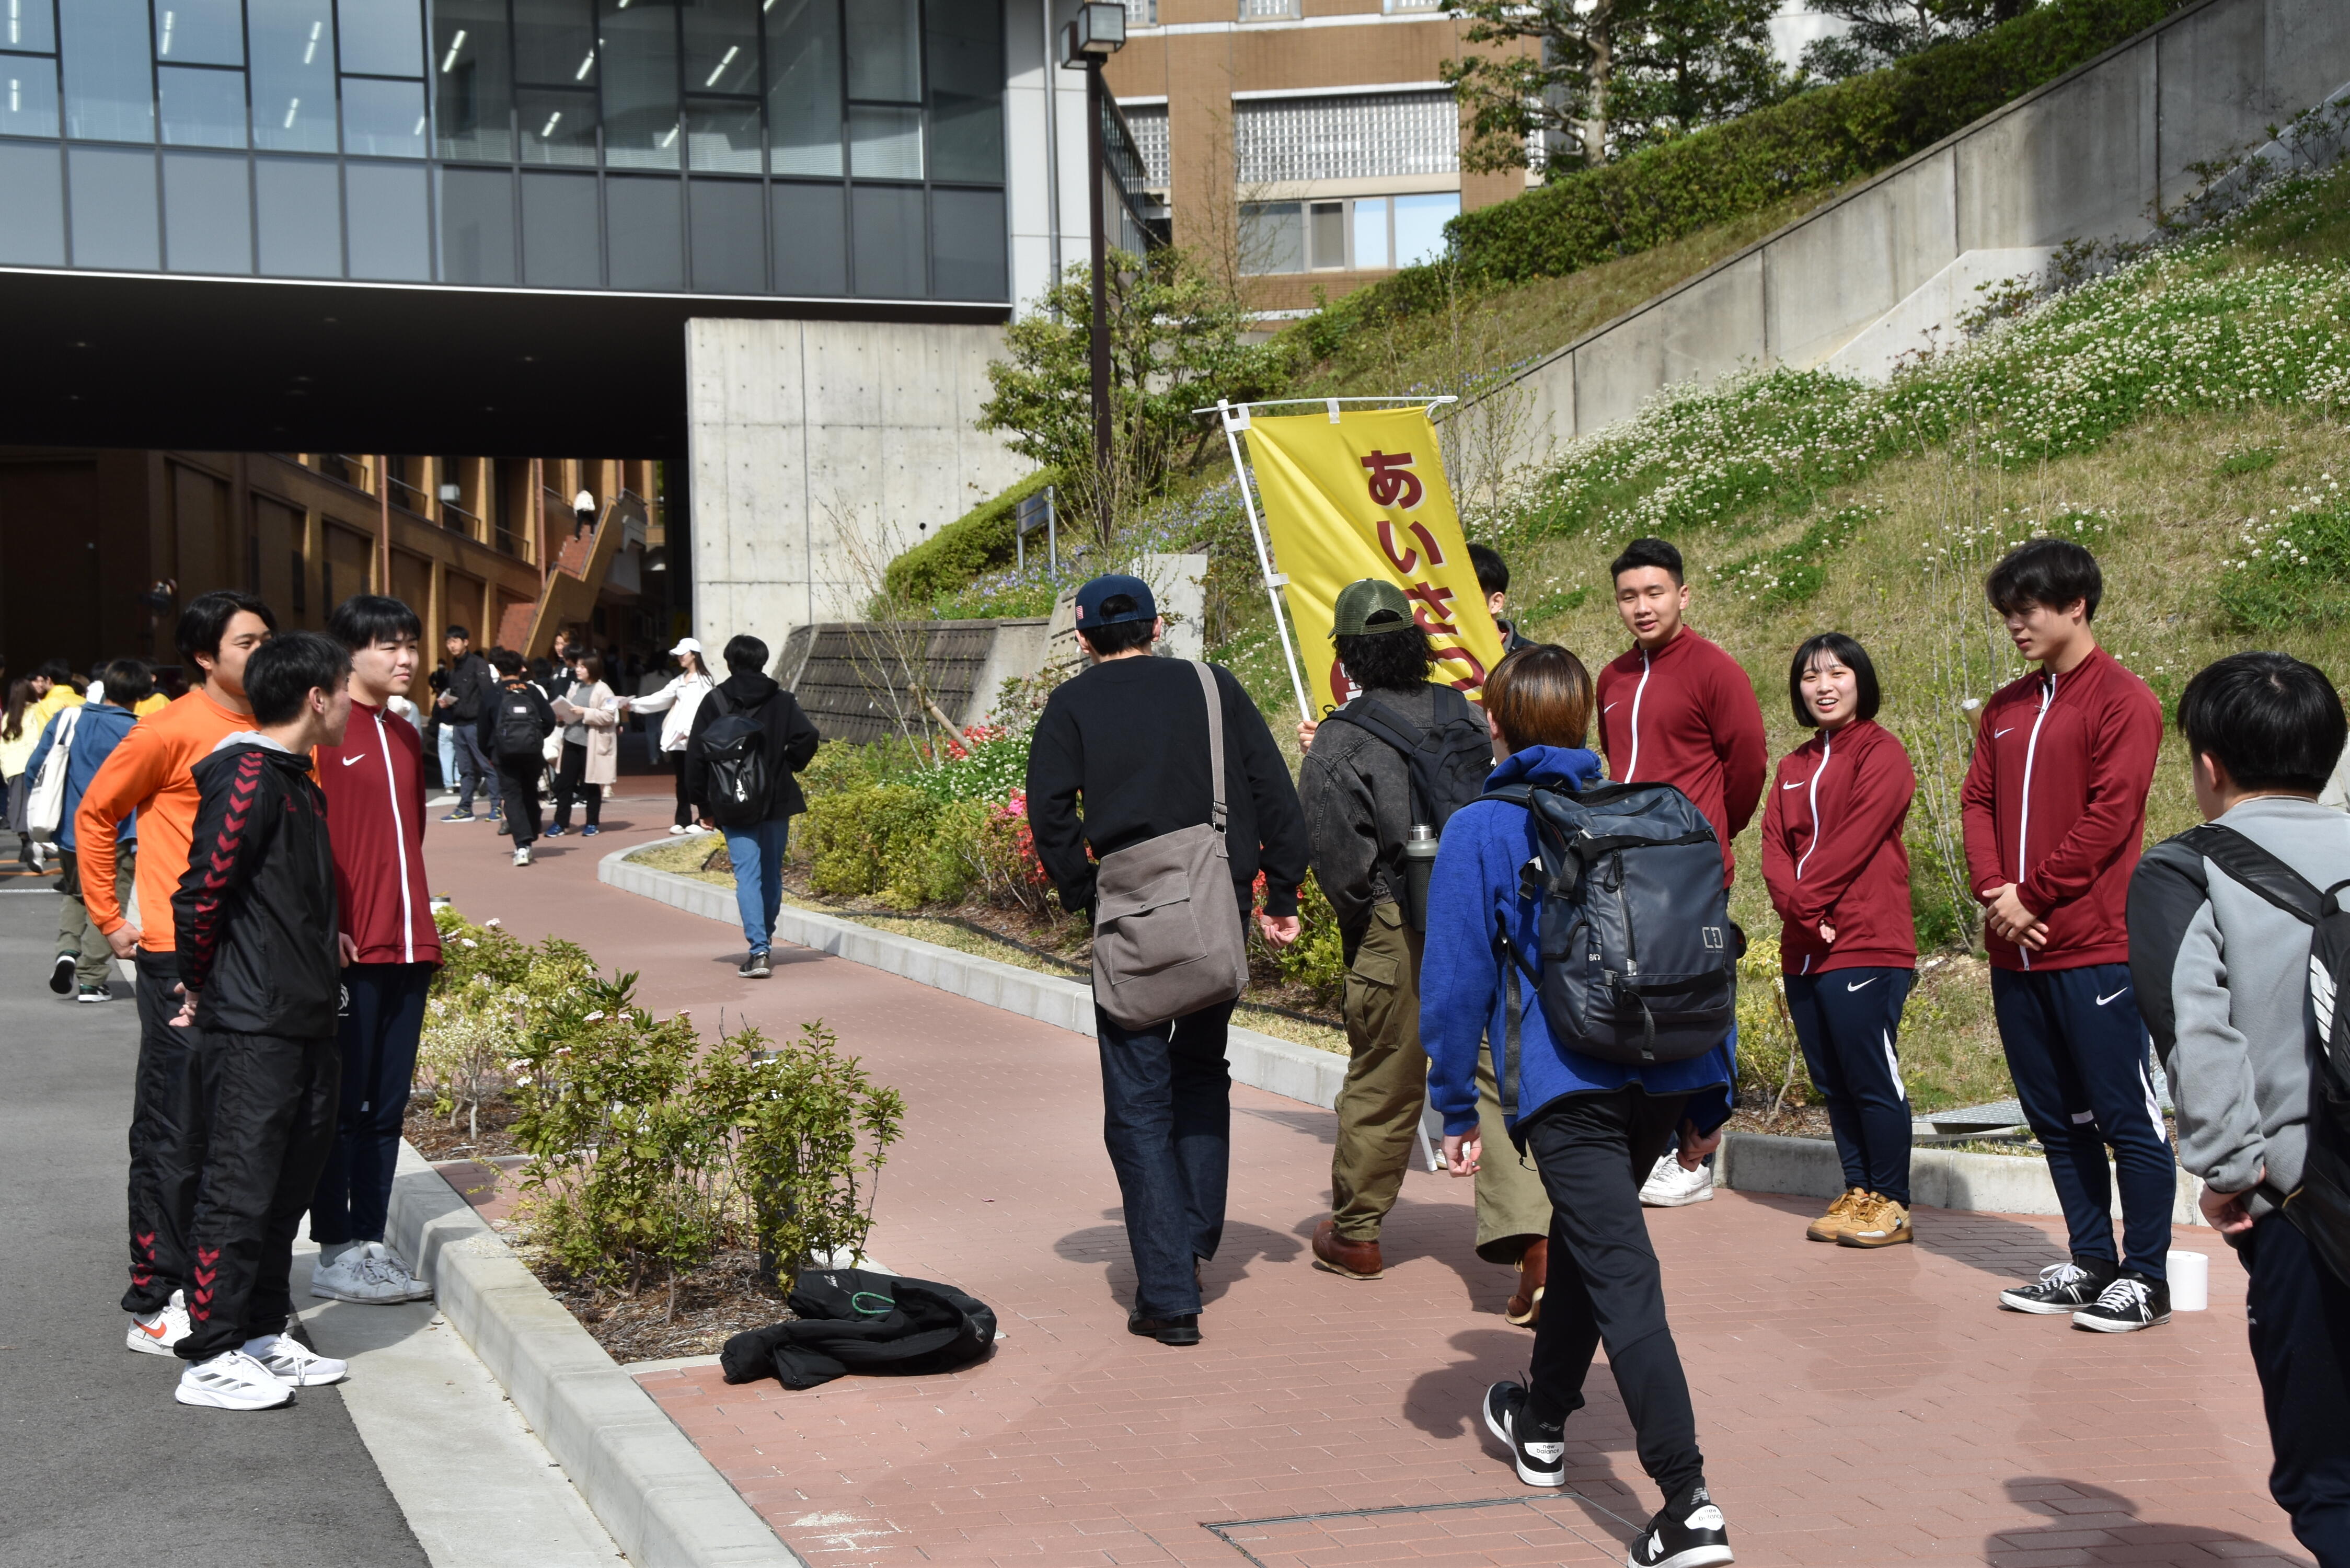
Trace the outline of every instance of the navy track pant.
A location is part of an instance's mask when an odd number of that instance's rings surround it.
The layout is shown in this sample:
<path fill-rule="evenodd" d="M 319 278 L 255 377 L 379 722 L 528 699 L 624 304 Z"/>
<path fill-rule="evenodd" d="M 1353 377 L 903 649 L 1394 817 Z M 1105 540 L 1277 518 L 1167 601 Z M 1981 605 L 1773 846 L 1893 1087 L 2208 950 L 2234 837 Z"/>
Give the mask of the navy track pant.
<path fill-rule="evenodd" d="M 2259 1219 L 2250 1237 L 2238 1244 L 2247 1272 L 2249 1334 L 2273 1446 L 2271 1494 L 2290 1517 L 2295 1535 L 2324 1568 L 2350 1565 L 2350 1426 L 2342 1414 L 2350 1404 L 2350 1284 L 2334 1274 L 2290 1220 L 2274 1210 Z"/>
<path fill-rule="evenodd" d="M 436 965 L 422 963 L 358 963 L 343 969 L 344 1006 L 338 1023 L 340 1091 L 336 1136 L 311 1200 L 310 1236 L 320 1243 L 381 1241 L 430 987 Z"/>
<path fill-rule="evenodd" d="M 1912 1118 L 1898 1065 L 1898 1046 L 1901 1018 L 1915 971 L 1908 969 L 1856 967 L 1818 974 L 1784 976 L 1787 1008 L 1813 1083 L 1825 1097 L 1846 1189 L 1859 1188 L 1908 1205 Z"/>

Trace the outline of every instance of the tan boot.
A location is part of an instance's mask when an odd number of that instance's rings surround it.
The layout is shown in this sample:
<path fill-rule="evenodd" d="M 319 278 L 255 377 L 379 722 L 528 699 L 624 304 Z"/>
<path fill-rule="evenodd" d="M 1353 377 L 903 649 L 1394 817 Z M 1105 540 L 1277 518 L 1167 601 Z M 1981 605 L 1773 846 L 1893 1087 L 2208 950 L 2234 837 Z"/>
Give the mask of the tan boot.
<path fill-rule="evenodd" d="M 1505 1317 L 1513 1325 L 1531 1327 L 1538 1324 L 1541 1305 L 1546 1284 L 1548 1243 L 1546 1238 L 1532 1241 L 1518 1263 L 1519 1280 L 1515 1290 L 1505 1304 Z"/>
<path fill-rule="evenodd" d="M 1356 1241 L 1337 1235 L 1333 1220 L 1324 1219 L 1317 1227 L 1311 1242 L 1315 1266 L 1352 1280 L 1366 1281 L 1378 1280 L 1384 1272 L 1379 1244 L 1377 1240 Z"/>
<path fill-rule="evenodd" d="M 1891 1199 L 1872 1193 L 1866 1195 L 1865 1201 L 1836 1240 L 1842 1247 L 1872 1248 L 1915 1241 L 1908 1209 Z"/>
<path fill-rule="evenodd" d="M 1807 1228 L 1806 1236 L 1811 1241 L 1831 1243 L 1836 1242 L 1869 1195 L 1862 1188 L 1853 1188 L 1848 1189 L 1835 1200 L 1825 1214 Z"/>

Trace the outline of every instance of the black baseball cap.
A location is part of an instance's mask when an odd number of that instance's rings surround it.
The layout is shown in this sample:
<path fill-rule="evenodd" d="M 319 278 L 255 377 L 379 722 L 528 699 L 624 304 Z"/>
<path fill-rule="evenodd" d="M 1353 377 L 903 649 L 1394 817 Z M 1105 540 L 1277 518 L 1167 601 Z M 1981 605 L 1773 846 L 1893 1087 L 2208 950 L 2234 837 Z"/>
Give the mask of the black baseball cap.
<path fill-rule="evenodd" d="M 1080 632 L 1118 623 L 1156 620 L 1158 614 L 1151 590 L 1142 579 L 1126 575 L 1111 574 L 1096 577 L 1083 585 L 1075 594 L 1076 627 Z M 1133 608 L 1117 613 L 1103 613 L 1104 601 L 1122 595 L 1132 601 Z"/>

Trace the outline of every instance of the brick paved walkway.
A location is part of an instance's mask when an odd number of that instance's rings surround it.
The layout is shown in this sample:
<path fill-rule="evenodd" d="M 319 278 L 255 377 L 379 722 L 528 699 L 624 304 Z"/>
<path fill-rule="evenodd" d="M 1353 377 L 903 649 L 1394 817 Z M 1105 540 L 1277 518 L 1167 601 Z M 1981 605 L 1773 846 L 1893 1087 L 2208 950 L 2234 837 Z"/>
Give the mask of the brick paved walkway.
<path fill-rule="evenodd" d="M 615 803 L 605 836 L 550 843 L 536 867 L 513 870 L 481 826 L 432 828 L 432 886 L 527 938 L 560 929 L 614 967 L 640 970 L 648 1006 L 754 1019 L 777 1033 L 820 1015 L 909 1101 L 908 1131 L 882 1178 L 873 1252 L 892 1268 L 956 1282 L 998 1307 L 1007 1337 L 989 1364 L 952 1378 L 841 1381 L 812 1392 L 724 1386 L 714 1367 L 646 1374 L 644 1386 L 812 1564 L 1574 1564 L 1612 1563 L 1656 1503 L 1605 1370 L 1569 1429 L 1570 1490 L 1556 1496 L 1521 1487 L 1473 1417 L 1482 1387 L 1523 1367 L 1531 1337 L 1499 1316 L 1512 1274 L 1476 1262 L 1466 1187 L 1415 1171 L 1386 1233 L 1387 1279 L 1352 1283 L 1308 1267 L 1305 1239 L 1326 1203 L 1330 1116 L 1258 1091 L 1236 1089 L 1230 1225 L 1208 1280 L 1207 1344 L 1179 1352 L 1124 1334 L 1132 1282 L 1099 1126 L 1095 1047 L 1086 1039 L 848 963 L 784 949 L 768 983 L 738 981 L 739 933 L 594 883 L 595 861 L 666 820 L 666 800 Z M 2052 1220 L 1920 1211 L 1920 1244 L 1873 1254 L 1804 1243 L 1810 1201 L 1726 1193 L 1709 1206 L 1650 1215 L 1715 1486 L 1744 1564 L 2306 1563 L 2263 1486 L 2269 1451 L 2245 1340 L 2241 1272 L 2209 1231 L 2179 1231 L 2178 1244 L 2212 1253 L 2213 1308 L 2137 1336 L 2100 1336 L 1996 1310 L 1995 1290 L 2060 1256 Z"/>

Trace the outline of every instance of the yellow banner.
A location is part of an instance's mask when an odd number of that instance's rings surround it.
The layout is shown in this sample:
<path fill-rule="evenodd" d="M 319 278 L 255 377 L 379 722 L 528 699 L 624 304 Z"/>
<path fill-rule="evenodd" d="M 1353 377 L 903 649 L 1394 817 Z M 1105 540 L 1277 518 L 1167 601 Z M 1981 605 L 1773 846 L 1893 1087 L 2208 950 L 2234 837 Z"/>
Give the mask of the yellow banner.
<path fill-rule="evenodd" d="M 1278 570 L 1289 577 L 1285 598 L 1298 637 L 1307 688 L 1315 713 L 1347 701 L 1354 691 L 1336 661 L 1331 636 L 1335 598 L 1348 582 L 1383 576 L 1402 587 L 1440 656 L 1434 679 L 1453 685 L 1473 700 L 1502 653 L 1501 639 L 1481 593 L 1443 472 L 1435 431 L 1423 410 L 1409 408 L 1342 414 L 1334 423 L 1327 413 L 1253 419 L 1246 437 Z"/>

